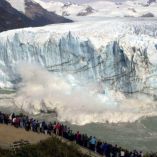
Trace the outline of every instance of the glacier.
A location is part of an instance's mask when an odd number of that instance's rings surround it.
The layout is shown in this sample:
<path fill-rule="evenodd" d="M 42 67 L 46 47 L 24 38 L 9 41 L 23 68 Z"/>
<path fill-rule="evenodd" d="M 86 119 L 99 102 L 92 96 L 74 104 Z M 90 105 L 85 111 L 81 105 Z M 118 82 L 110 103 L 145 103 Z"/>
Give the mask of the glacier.
<path fill-rule="evenodd" d="M 90 80 L 101 81 L 103 85 L 119 91 L 133 93 L 137 91 L 144 91 L 151 86 L 151 81 L 155 81 L 157 53 L 157 24 L 154 20 L 150 24 L 146 21 L 132 21 L 130 22 L 122 20 L 120 22 L 110 21 L 98 22 L 95 24 L 85 23 L 59 25 L 50 26 L 33 29 L 29 28 L 5 32 L 0 34 L 0 79 L 1 87 L 6 87 L 13 86 L 17 79 L 15 69 L 16 65 L 21 62 L 33 63 L 37 63 L 53 72 L 66 73 L 74 74 L 78 78 L 84 79 L 88 81 Z"/>
<path fill-rule="evenodd" d="M 121 18 L 117 19 L 116 18 L 110 19 L 106 18 L 104 21 L 87 21 L 77 22 L 70 24 L 49 25 L 44 27 L 19 29 L 0 33 L 0 86 L 2 89 L 9 88 L 17 89 L 23 75 L 19 75 L 25 71 L 29 72 L 33 69 L 26 67 L 31 64 L 37 64 L 51 73 L 43 72 L 36 74 L 36 79 L 32 82 L 39 85 L 34 87 L 33 92 L 36 96 L 36 91 L 42 92 L 36 97 L 42 97 L 40 101 L 30 99 L 32 103 L 22 100 L 24 104 L 20 104 L 23 97 L 19 94 L 24 93 L 28 96 L 24 100 L 30 98 L 29 92 L 23 89 L 15 95 L 15 102 L 25 111 L 29 112 L 32 107 L 31 113 L 39 113 L 40 109 L 51 108 L 57 108 L 60 119 L 69 121 L 78 124 L 83 124 L 91 122 L 104 122 L 108 120 L 112 122 L 125 121 L 133 121 L 145 115 L 156 115 L 157 109 L 155 100 L 156 98 L 157 80 L 156 76 L 157 72 L 157 24 L 156 19 L 145 19 L 141 18 L 137 19 L 132 18 L 122 19 Z M 55 106 L 50 100 L 51 94 L 48 96 L 47 100 L 40 95 L 45 92 L 42 86 L 39 88 L 41 81 L 37 79 L 42 75 L 48 75 L 50 78 L 56 76 L 65 78 L 69 82 L 57 83 L 56 79 L 46 79 L 45 77 L 41 77 L 44 81 L 44 87 L 48 88 L 54 81 L 56 84 L 54 91 L 50 90 L 51 93 L 58 92 L 63 93 L 58 95 Z M 79 96 L 83 101 L 81 106 L 78 102 L 79 110 L 75 113 L 75 108 L 70 103 L 72 97 L 77 97 L 79 92 L 81 93 L 86 90 L 84 96 Z M 91 91 L 87 93 L 86 89 L 73 91 L 74 86 L 83 87 L 90 83 L 95 87 L 89 90 Z M 63 99 L 68 105 L 57 107 L 58 100 L 62 99 L 64 97 L 68 97 L 68 99 Z M 144 94 L 147 96 L 141 96 L 136 102 L 133 100 L 128 100 L 125 98 L 132 96 L 136 97 L 140 94 Z M 85 98 L 92 101 L 90 107 L 84 107 L 88 102 L 83 100 Z M 25 82 L 29 90 L 32 86 L 27 84 L 32 78 L 28 78 Z M 93 93 L 91 92 L 97 93 L 96 98 L 93 99 L 89 93 Z M 142 100 L 148 96 L 152 100 Z M 74 112 L 74 113 L 78 116 L 71 116 L 70 112 Z M 107 105 L 103 107 L 103 98 Z M 18 67 L 22 67 L 19 73 Z M 93 109 L 95 105 L 97 105 L 97 109 Z M 33 68 L 35 72 L 39 69 Z M 62 90 L 64 84 L 66 88 Z M 69 93 L 73 93 L 70 98 Z M 109 107 L 111 103 L 114 107 Z M 151 110 L 147 110 L 151 105 Z M 104 107 L 104 112 L 100 110 Z M 112 96 L 116 99 L 111 100 Z M 62 91 L 67 92 L 65 95 Z M 120 101 L 124 99 L 123 103 Z"/>

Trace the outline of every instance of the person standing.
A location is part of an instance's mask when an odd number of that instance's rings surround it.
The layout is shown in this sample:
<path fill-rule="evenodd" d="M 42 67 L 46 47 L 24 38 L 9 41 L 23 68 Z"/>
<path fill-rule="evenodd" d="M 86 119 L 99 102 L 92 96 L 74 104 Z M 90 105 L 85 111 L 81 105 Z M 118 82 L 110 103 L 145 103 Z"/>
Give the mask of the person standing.
<path fill-rule="evenodd" d="M 95 151 L 96 145 L 97 142 L 95 137 L 92 137 L 90 141 L 89 140 L 90 145 L 90 149 L 93 151 Z"/>

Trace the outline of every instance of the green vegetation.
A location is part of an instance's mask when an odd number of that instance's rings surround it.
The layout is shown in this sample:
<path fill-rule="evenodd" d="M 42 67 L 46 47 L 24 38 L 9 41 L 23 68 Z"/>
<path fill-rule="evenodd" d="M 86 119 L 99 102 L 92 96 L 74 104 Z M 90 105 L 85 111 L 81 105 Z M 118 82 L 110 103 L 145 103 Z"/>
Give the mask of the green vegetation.
<path fill-rule="evenodd" d="M 82 154 L 79 150 L 75 144 L 67 144 L 62 142 L 58 139 L 54 137 L 49 139 L 48 139 L 37 144 L 24 147 L 19 150 L 17 154 L 13 154 L 12 152 L 6 150 L 0 149 L 0 157 L 89 157 L 89 156 Z"/>
<path fill-rule="evenodd" d="M 37 144 L 31 145 L 26 146 L 21 148 L 16 154 L 11 151 L 12 150 L 8 150 L 2 149 L 0 147 L 0 157 L 89 157 L 88 155 L 82 154 L 77 145 L 73 143 L 66 143 L 60 142 L 62 141 L 55 137 L 52 137 Z M 157 155 L 156 153 L 148 153 L 143 156 L 145 157 L 156 157 Z"/>
<path fill-rule="evenodd" d="M 0 157 L 12 157 L 11 154 L 12 153 L 7 150 L 1 149 L 0 147 Z"/>

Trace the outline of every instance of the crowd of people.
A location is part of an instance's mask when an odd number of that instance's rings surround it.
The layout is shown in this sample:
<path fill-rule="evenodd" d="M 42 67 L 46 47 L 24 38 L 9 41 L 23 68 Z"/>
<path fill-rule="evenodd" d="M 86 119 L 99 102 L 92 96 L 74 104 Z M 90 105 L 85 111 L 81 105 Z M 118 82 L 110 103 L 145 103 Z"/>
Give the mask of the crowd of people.
<path fill-rule="evenodd" d="M 56 136 L 60 136 L 71 141 L 73 141 L 77 143 L 79 145 L 97 153 L 101 155 L 103 155 L 107 157 L 143 157 L 144 155 L 142 151 L 136 151 L 138 150 L 130 151 L 124 149 L 115 145 L 114 146 L 106 142 L 99 140 L 95 137 L 93 136 L 89 136 L 86 134 L 81 134 L 78 130 L 76 133 L 71 130 L 71 128 L 58 122 L 53 122 L 39 121 L 37 120 L 21 114 L 22 115 L 16 115 L 13 113 L 9 115 L 10 114 L 7 114 L 0 112 L 0 124 L 3 124 L 12 125 L 17 128 L 23 128 L 27 131 L 32 131 L 37 133 L 50 134 L 48 135 L 56 134 Z M 156 156 L 155 152 L 153 155 L 153 153 L 149 156 L 153 157 L 157 157 Z"/>

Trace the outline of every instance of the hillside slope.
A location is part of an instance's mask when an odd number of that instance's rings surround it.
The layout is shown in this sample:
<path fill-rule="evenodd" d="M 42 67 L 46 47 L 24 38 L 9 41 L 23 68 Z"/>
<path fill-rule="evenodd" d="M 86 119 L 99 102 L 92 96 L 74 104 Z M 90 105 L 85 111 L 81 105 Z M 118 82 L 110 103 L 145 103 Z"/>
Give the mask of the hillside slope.
<path fill-rule="evenodd" d="M 33 3 L 35 2 L 29 0 L 25 0 L 25 15 L 32 20 L 33 20 L 33 25 L 38 26 L 42 26 L 48 24 L 59 23 L 72 22 L 72 21 L 61 16 L 57 15 L 53 12 L 50 12 L 43 8 L 37 3 Z"/>
<path fill-rule="evenodd" d="M 27 132 L 22 129 L 18 129 L 11 126 L 0 125 L 0 157 L 45 157 L 89 157 L 86 152 L 82 152 L 82 149 L 77 146 L 78 145 L 73 144 L 70 142 L 68 143 L 64 141 L 65 142 L 62 141 L 56 137 L 49 138 L 51 137 L 43 134 L 39 134 L 31 132 Z M 9 146 L 15 141 L 22 140 L 20 139 L 28 140 L 32 145 L 22 148 L 16 155 L 12 153 L 9 151 L 9 147 L 3 147 L 7 145 L 6 144 Z"/>
<path fill-rule="evenodd" d="M 15 9 L 7 2 L 5 0 L 1 0 L 0 3 L 0 32 L 11 29 L 26 27 L 31 26 L 32 24 L 32 20 L 27 17 L 21 13 L 19 12 Z"/>
<path fill-rule="evenodd" d="M 0 32 L 12 29 L 28 27 L 42 26 L 44 25 L 58 23 L 73 22 L 70 20 L 65 18 L 55 14 L 56 13 L 50 12 L 49 12 L 41 7 L 40 5 L 29 0 L 26 0 L 25 3 L 25 13 L 22 13 L 24 12 L 18 10 L 11 5 L 12 4 L 5 0 L 1 0 L 0 3 Z"/>
<path fill-rule="evenodd" d="M 18 129 L 12 126 L 2 125 L 0 125 L 0 147 L 3 148 L 9 148 L 11 143 L 12 144 L 15 140 L 16 141 L 22 140 L 20 139 L 26 140 L 33 144 L 37 143 L 41 140 L 43 140 L 49 138 L 49 136 L 47 135 L 42 134 L 38 134 L 31 132 L 27 132 L 23 129 L 18 128 Z"/>

